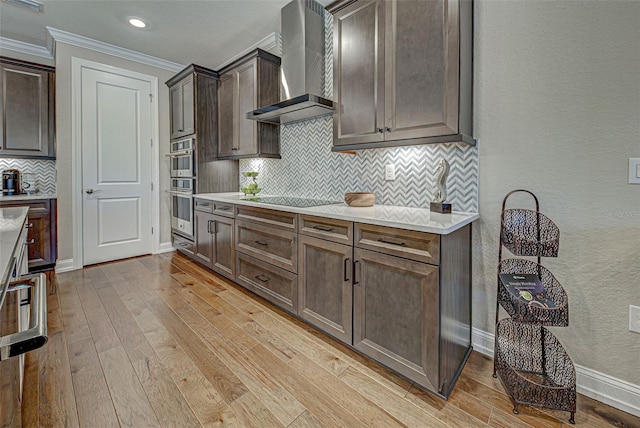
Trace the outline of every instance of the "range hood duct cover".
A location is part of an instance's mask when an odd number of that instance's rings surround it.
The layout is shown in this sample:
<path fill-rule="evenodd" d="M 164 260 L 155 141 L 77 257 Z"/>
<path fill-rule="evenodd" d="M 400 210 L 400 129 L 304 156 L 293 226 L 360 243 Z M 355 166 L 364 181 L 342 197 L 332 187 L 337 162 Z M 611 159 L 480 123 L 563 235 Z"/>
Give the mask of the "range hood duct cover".
<path fill-rule="evenodd" d="M 324 10 L 320 4 L 312 0 L 294 0 L 281 9 L 282 58 L 281 73 L 282 86 L 281 91 L 282 102 L 259 108 L 246 114 L 247 119 L 277 124 L 295 122 L 329 114 L 333 112 L 333 102 L 318 95 L 323 93 L 325 60 Z"/>

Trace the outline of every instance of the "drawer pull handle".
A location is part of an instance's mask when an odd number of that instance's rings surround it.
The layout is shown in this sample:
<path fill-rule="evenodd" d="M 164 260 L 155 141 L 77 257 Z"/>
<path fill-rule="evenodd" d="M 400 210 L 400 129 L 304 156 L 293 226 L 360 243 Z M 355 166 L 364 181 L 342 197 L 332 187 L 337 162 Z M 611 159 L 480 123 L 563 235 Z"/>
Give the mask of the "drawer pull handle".
<path fill-rule="evenodd" d="M 357 267 L 360 262 L 357 259 L 353 264 L 354 271 L 353 276 L 353 285 L 355 285 L 359 284 L 359 282 L 356 278 L 357 269 L 356 269 Z"/>
<path fill-rule="evenodd" d="M 344 266 L 343 264 L 344 271 L 343 269 L 344 274 L 343 278 L 345 282 L 350 281 L 350 280 L 347 274 L 349 262 L 350 262 L 350 258 L 345 258 L 344 261 Z"/>
<path fill-rule="evenodd" d="M 198 200 L 196 200 L 196 205 L 199 206 L 206 207 L 208 207 L 212 204 L 209 202 L 202 202 Z"/>
<path fill-rule="evenodd" d="M 32 238 L 32 239 L 25 242 L 26 245 L 31 245 L 35 243 L 35 238 Z"/>
<path fill-rule="evenodd" d="M 33 228 L 33 223 L 30 223 L 26 225 L 25 228 L 29 229 Z"/>
<path fill-rule="evenodd" d="M 216 207 L 217 210 L 222 211 L 229 211 L 231 207 L 225 206 L 217 208 Z"/>
<path fill-rule="evenodd" d="M 311 228 L 318 230 L 328 232 L 332 231 L 335 228 L 324 226 L 319 225 L 315 225 Z"/>
<path fill-rule="evenodd" d="M 406 245 L 405 242 L 398 241 L 400 242 L 390 240 L 383 238 L 378 238 L 377 241 L 379 242 L 386 243 L 399 246 L 404 246 Z"/>
<path fill-rule="evenodd" d="M 266 246 L 268 246 L 268 243 L 262 241 L 256 240 L 254 242 L 259 245 Z"/>
<path fill-rule="evenodd" d="M 255 278 L 264 283 L 268 282 L 271 279 L 261 274 L 259 275 L 255 276 Z"/>

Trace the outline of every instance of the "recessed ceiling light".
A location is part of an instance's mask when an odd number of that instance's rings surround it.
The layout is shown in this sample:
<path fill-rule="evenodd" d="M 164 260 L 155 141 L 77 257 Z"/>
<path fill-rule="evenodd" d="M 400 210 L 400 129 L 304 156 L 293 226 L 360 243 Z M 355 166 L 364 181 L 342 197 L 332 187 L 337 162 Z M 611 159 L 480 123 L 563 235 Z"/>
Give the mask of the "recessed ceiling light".
<path fill-rule="evenodd" d="M 131 18 L 130 20 L 129 18 L 129 23 L 134 26 L 138 28 L 142 28 L 146 27 L 146 23 L 140 19 L 138 18 Z"/>

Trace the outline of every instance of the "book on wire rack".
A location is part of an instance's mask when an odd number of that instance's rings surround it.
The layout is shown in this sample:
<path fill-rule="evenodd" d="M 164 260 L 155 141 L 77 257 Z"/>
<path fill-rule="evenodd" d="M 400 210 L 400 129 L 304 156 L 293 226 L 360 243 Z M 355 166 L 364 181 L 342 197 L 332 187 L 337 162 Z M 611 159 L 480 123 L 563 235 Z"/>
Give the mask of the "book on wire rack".
<path fill-rule="evenodd" d="M 532 306 L 536 306 L 542 308 L 551 308 L 555 307 L 553 300 L 549 297 L 538 275 L 534 274 L 511 274 L 501 273 L 499 276 L 501 281 L 509 292 L 522 301 Z"/>

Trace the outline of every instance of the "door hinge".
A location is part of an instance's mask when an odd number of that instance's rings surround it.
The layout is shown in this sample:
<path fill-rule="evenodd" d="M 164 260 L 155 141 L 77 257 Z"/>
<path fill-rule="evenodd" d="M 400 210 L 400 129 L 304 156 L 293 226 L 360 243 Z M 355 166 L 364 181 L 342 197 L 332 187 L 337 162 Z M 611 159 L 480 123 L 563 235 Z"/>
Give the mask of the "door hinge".
<path fill-rule="evenodd" d="M 150 102 L 154 101 L 153 100 L 153 94 L 149 94 Z"/>
<path fill-rule="evenodd" d="M 153 139 L 150 140 L 151 144 L 151 147 L 153 147 Z"/>
<path fill-rule="evenodd" d="M 152 181 L 151 183 L 151 191 L 155 190 L 154 189 L 154 185 Z"/>
<path fill-rule="evenodd" d="M 154 229 L 152 226 L 151 230 L 151 234 L 154 234 Z"/>

